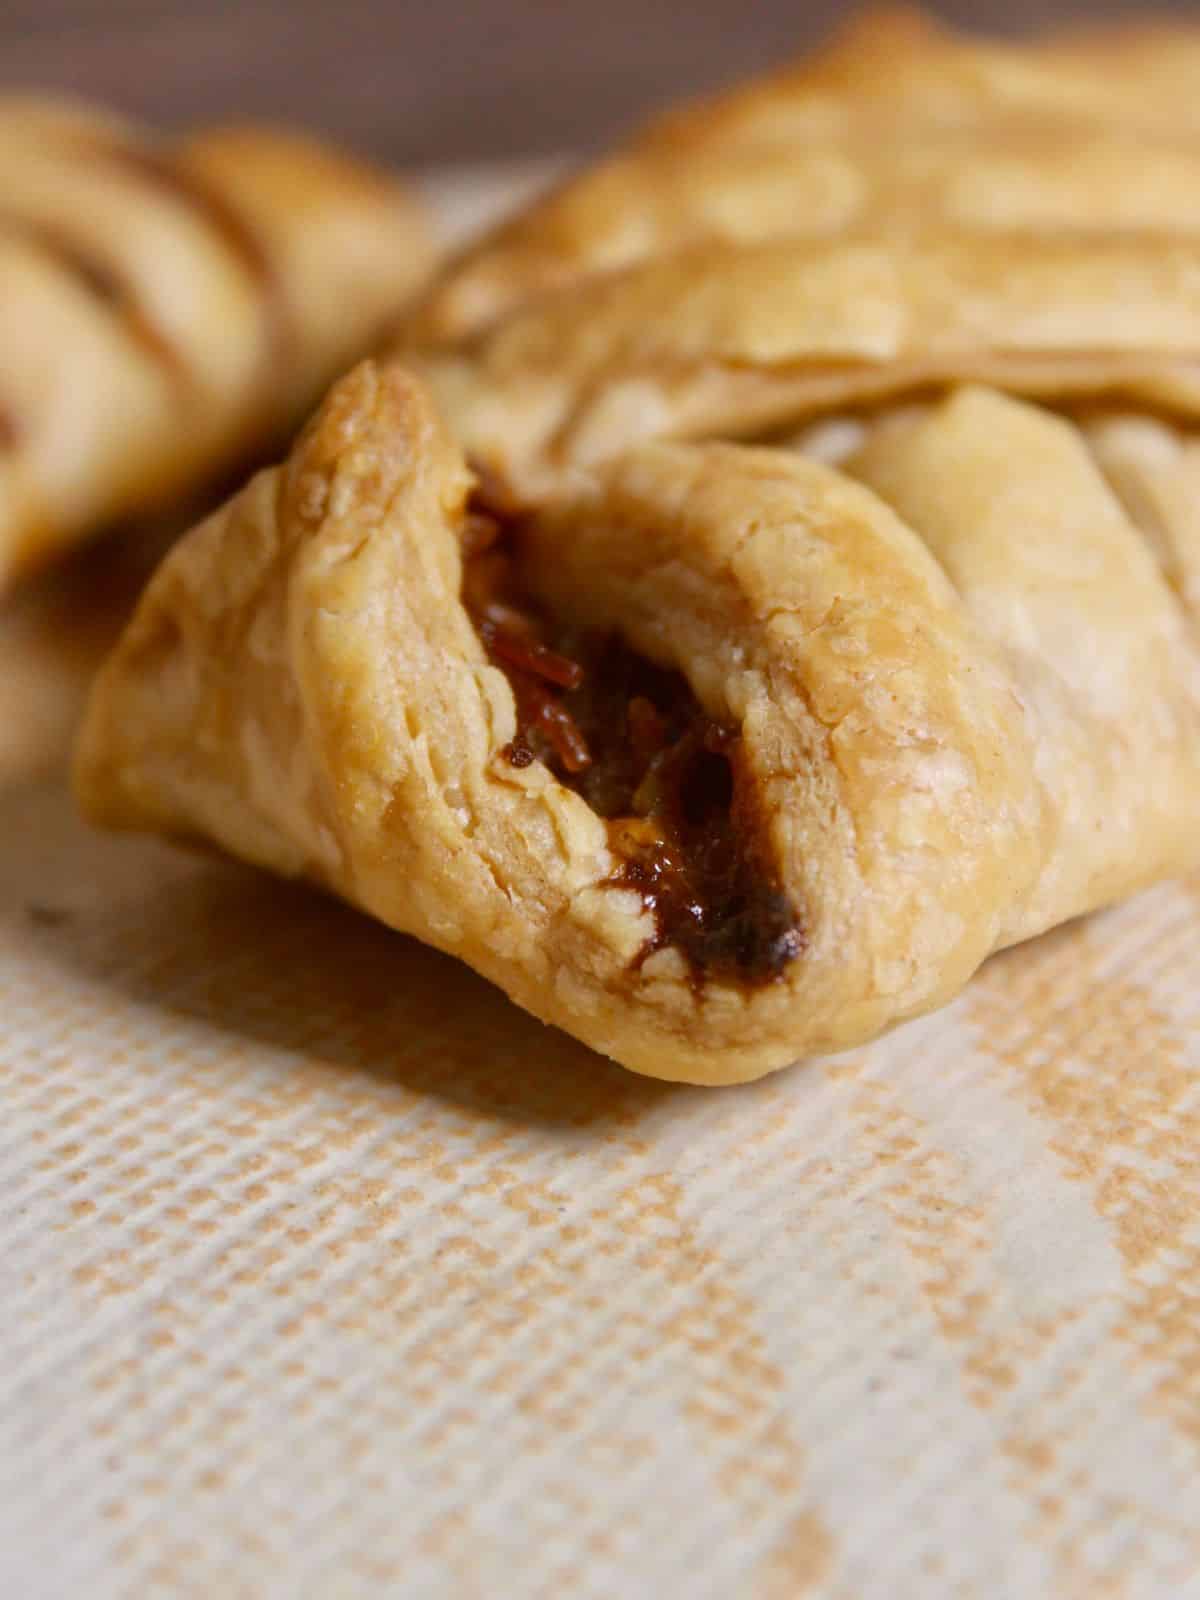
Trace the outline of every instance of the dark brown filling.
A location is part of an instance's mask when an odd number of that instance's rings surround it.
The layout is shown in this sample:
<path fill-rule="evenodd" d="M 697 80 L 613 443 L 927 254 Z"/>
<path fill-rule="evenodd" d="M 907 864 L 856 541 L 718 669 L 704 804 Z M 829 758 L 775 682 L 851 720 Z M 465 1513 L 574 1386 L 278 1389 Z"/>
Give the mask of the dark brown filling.
<path fill-rule="evenodd" d="M 519 769 L 539 759 L 608 823 L 610 846 L 622 864 L 609 884 L 637 891 L 657 928 L 638 955 L 638 966 L 654 951 L 670 946 L 684 953 L 697 984 L 710 975 L 756 984 L 778 979 L 805 946 L 798 916 L 781 887 L 765 838 L 764 819 L 739 728 L 708 716 L 681 673 L 652 664 L 610 630 L 561 626 L 522 588 L 517 570 L 514 526 L 475 508 L 465 526 L 463 600 L 493 664 L 506 673 L 517 705 L 517 735 L 501 755 Z"/>

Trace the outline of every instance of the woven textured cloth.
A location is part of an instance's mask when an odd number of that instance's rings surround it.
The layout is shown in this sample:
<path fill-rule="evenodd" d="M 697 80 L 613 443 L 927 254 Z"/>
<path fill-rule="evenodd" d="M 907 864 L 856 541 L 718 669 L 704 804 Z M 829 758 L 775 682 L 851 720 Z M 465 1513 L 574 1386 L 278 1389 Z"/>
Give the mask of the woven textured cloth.
<path fill-rule="evenodd" d="M 1200 1593 L 1200 881 L 1167 886 L 993 960 L 953 1007 L 852 1055 L 717 1093 L 632 1078 L 527 1017 L 466 970 L 320 897 L 221 862 L 85 830 L 56 771 L 93 637 L 60 632 L 78 602 L 78 573 L 27 597 L 0 626 L 0 1594 L 17 1597 L 314 1596 L 830 1597 L 1173 1597 Z"/>

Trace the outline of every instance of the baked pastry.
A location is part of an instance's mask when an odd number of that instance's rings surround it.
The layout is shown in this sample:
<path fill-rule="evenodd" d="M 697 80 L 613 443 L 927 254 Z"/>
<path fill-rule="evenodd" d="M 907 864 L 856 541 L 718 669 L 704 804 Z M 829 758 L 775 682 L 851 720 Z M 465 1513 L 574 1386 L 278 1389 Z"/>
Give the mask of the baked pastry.
<path fill-rule="evenodd" d="M 1116 234 L 1083 241 L 1049 235 L 947 235 L 812 242 L 787 239 L 749 246 L 711 244 L 589 281 L 520 310 L 465 344 L 412 355 L 471 456 L 515 501 L 533 503 L 554 484 L 649 437 L 773 439 L 813 417 L 898 399 L 938 386 L 974 379 L 1030 396 L 1066 400 L 1118 397 L 1193 415 L 1200 413 L 1200 241 L 1165 241 L 1158 235 Z"/>
<path fill-rule="evenodd" d="M 898 233 L 1030 229 L 1099 235 L 1135 228 L 1194 236 L 1200 226 L 1198 163 L 1200 29 L 1180 24 L 1095 29 L 1029 45 L 962 37 L 912 10 L 871 11 L 848 24 L 825 49 L 772 76 L 667 115 L 475 243 L 441 271 L 405 322 L 408 348 L 468 340 L 519 308 L 592 278 L 714 241 L 743 245 L 783 239 L 827 239 L 859 231 Z"/>
<path fill-rule="evenodd" d="M 328 381 L 371 346 L 431 262 L 430 236 L 418 204 L 384 176 L 304 138 L 264 129 L 223 129 L 168 147 L 109 114 L 72 103 L 14 97 L 0 102 L 0 572 L 0 585 L 104 525 L 184 492 L 256 454 L 294 424 Z"/>
<path fill-rule="evenodd" d="M 952 996 L 989 952 L 1200 861 L 1200 681 L 1195 447 L 1162 422 L 1116 416 L 1078 425 L 994 390 L 966 386 L 935 402 L 862 421 L 838 469 L 795 452 L 722 443 L 654 442 L 548 488 L 536 512 L 513 522 L 488 501 L 421 385 L 398 368 L 364 366 L 337 385 L 284 467 L 264 473 L 170 554 L 96 686 L 76 765 L 80 801 L 95 821 L 213 841 L 249 861 L 326 885 L 386 922 L 467 960 L 528 1009 L 641 1072 L 714 1084 L 749 1078 L 807 1054 L 853 1044 Z"/>
<path fill-rule="evenodd" d="M 388 923 L 464 958 L 524 1006 L 640 1072 L 712 1083 L 747 1079 L 808 1054 L 849 1046 L 951 997 L 989 953 L 1200 861 L 1200 446 L 1186 430 L 1200 410 L 1200 253 L 1188 71 L 1200 36 L 1163 28 L 1128 39 L 1144 70 L 1136 90 L 1114 75 L 1107 37 L 1069 36 L 1032 50 L 965 44 L 911 20 L 874 21 L 811 64 L 667 121 L 449 266 L 400 331 L 401 364 L 362 367 L 338 386 L 283 468 L 261 477 L 170 555 L 96 687 L 76 766 L 81 803 L 96 821 L 213 841 L 252 862 L 322 883 Z"/>
<path fill-rule="evenodd" d="M 1107 394 L 1195 411 L 1200 295 L 1200 153 L 1192 85 L 1200 68 L 1200 30 L 1164 27 L 1015 46 L 962 40 L 908 14 L 865 17 L 813 61 L 663 121 L 493 233 L 441 272 L 405 322 L 396 351 L 423 372 L 474 460 L 518 500 L 534 501 L 550 481 L 648 437 L 776 437 L 814 415 L 965 379 L 993 382 L 1038 398 Z M 1112 70 L 1118 49 L 1138 61 L 1138 74 Z"/>

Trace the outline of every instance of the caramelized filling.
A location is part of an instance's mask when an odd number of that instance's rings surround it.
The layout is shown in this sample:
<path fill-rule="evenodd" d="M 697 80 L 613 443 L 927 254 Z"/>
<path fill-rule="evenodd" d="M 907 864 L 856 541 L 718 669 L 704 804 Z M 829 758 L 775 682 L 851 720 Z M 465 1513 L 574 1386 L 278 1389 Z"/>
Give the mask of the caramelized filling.
<path fill-rule="evenodd" d="M 703 710 L 682 674 L 650 663 L 610 630 L 561 626 L 521 588 L 515 561 L 515 530 L 478 506 L 470 512 L 463 533 L 463 600 L 491 661 L 507 675 L 517 707 L 517 735 L 500 754 L 517 768 L 540 760 L 608 823 L 610 845 L 621 864 L 609 884 L 637 891 L 657 926 L 637 957 L 639 967 L 655 950 L 674 946 L 686 957 L 696 984 L 711 974 L 753 984 L 776 980 L 805 946 L 797 914 L 783 891 L 764 839 L 763 819 L 738 727 L 713 719 Z"/>

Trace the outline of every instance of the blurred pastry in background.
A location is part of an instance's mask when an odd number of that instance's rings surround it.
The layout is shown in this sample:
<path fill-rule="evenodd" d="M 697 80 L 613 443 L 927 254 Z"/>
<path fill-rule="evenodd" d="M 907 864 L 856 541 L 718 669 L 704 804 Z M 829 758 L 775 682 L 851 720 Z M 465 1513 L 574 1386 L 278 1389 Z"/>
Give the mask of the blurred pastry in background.
<path fill-rule="evenodd" d="M 229 126 L 169 144 L 100 109 L 23 95 L 0 103 L 0 587 L 106 527 L 186 497 L 282 440 L 331 379 L 378 339 L 431 264 L 434 235 L 418 200 L 383 173 L 309 138 L 266 128 Z"/>

